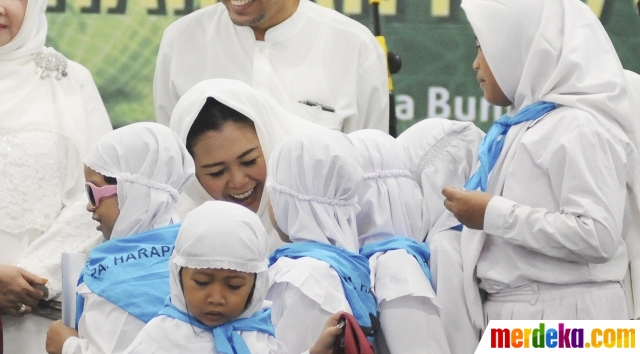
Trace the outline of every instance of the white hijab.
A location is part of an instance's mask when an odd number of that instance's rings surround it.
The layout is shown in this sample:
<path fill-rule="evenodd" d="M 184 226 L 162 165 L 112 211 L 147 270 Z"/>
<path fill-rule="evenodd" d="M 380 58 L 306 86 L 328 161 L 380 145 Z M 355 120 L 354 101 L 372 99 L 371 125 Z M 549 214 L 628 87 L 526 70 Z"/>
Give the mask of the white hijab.
<path fill-rule="evenodd" d="M 640 160 L 637 147 L 640 140 L 640 122 L 632 108 L 630 92 L 620 60 L 603 26 L 587 5 L 578 0 L 463 0 L 462 5 L 479 41 L 487 61 L 500 87 L 513 104 L 510 110 L 511 115 L 530 104 L 541 101 L 549 101 L 583 110 L 591 114 L 624 147 L 628 154 L 627 185 L 628 192 L 624 238 L 632 264 L 640 261 L 640 199 Z M 632 271 L 631 278 L 634 283 L 640 283 L 640 275 Z"/>
<path fill-rule="evenodd" d="M 181 97 L 173 111 L 170 122 L 170 126 L 178 135 L 185 145 L 187 136 L 192 125 L 206 101 L 210 97 L 239 112 L 253 121 L 266 163 L 268 163 L 274 147 L 289 136 L 300 131 L 322 129 L 320 126 L 306 121 L 287 112 L 270 98 L 248 85 L 240 81 L 227 79 L 212 79 L 202 81 L 191 88 Z M 187 206 L 187 211 L 205 202 L 213 199 L 196 179 L 186 188 L 185 193 L 190 200 L 184 201 Z M 269 219 L 267 209 L 268 197 L 265 189 L 257 212 L 269 234 L 277 238 Z"/>
<path fill-rule="evenodd" d="M 188 313 L 180 280 L 180 269 L 184 267 L 195 269 L 226 269 L 249 273 L 256 273 L 256 278 L 253 296 L 250 300 L 249 305 L 238 318 L 248 318 L 263 307 L 263 303 L 269 286 L 268 273 L 268 237 L 264 227 L 257 215 L 245 207 L 232 203 L 220 201 L 208 201 L 187 214 L 179 231 L 174 251 L 170 259 L 170 277 L 171 299 L 174 306 L 183 312 Z"/>
<path fill-rule="evenodd" d="M 279 227 L 293 241 L 314 241 L 337 246 L 358 254 L 358 246 L 355 214 L 361 209 L 357 206 L 356 188 L 363 179 L 363 171 L 354 146 L 344 133 L 324 129 L 319 131 L 299 134 L 289 138 L 275 148 L 268 168 L 267 189 L 270 196 L 275 218 Z"/>
<path fill-rule="evenodd" d="M 170 224 L 176 221 L 176 212 L 175 207 L 179 194 L 194 177 L 195 169 L 193 160 L 176 134 L 168 128 L 157 123 L 142 122 L 128 125 L 103 136 L 85 159 L 85 165 L 102 175 L 117 178 L 117 195 L 120 212 L 113 229 L 111 238 L 121 238 Z"/>
<path fill-rule="evenodd" d="M 450 186 L 461 189 L 474 171 L 478 162 L 478 147 L 485 134 L 477 127 L 473 123 L 453 121 L 448 119 L 430 118 L 421 121 L 408 128 L 396 140 L 403 145 L 410 167 L 411 174 L 422 190 L 423 197 L 427 204 L 428 216 L 428 234 L 434 234 L 460 224 L 457 220 L 444 206 L 443 188 Z"/>
<path fill-rule="evenodd" d="M 413 180 L 409 168 L 409 164 L 404 151 L 402 145 L 389 135 L 379 130 L 368 129 L 351 132 L 348 136 L 355 146 L 364 171 L 364 179 L 357 188 L 358 205 L 362 208 L 356 216 L 358 235 L 360 247 L 395 236 L 406 236 L 420 242 L 424 241 L 428 228 L 428 220 L 427 207 L 418 184 Z"/>
<path fill-rule="evenodd" d="M 68 204 L 76 191 L 82 190 L 83 178 L 82 173 L 82 159 L 87 152 L 85 112 L 80 92 L 72 77 L 74 73 L 69 71 L 69 76 L 58 80 L 52 77 L 41 79 L 34 60 L 39 52 L 56 53 L 53 49 L 44 47 L 47 33 L 47 21 L 45 15 L 47 0 L 28 0 L 23 23 L 17 35 L 8 43 L 0 48 L 0 133 L 14 133 L 28 131 L 43 131 L 56 133 L 68 138 L 71 144 L 68 157 L 67 177 L 61 190 L 63 203 Z"/>

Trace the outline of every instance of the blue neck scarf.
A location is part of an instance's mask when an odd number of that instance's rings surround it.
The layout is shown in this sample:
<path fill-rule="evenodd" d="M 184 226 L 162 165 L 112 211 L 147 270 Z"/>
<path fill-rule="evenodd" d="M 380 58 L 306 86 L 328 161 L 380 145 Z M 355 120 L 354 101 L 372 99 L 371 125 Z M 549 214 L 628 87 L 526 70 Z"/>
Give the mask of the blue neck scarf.
<path fill-rule="evenodd" d="M 369 261 L 363 256 L 335 246 L 312 241 L 310 242 L 296 242 L 280 247 L 269 258 L 269 264 L 272 265 L 281 257 L 296 259 L 303 257 L 311 257 L 328 263 L 338 274 L 347 300 L 357 321 L 371 340 L 377 327 L 377 304 L 371 290 Z"/>
<path fill-rule="evenodd" d="M 154 317 L 163 308 L 165 300 L 170 293 L 168 260 L 173 250 L 180 224 L 175 224 L 154 229 L 135 235 L 106 241 L 93 249 L 90 253 L 86 264 L 80 275 L 79 284 L 84 282 L 91 291 L 119 307 L 145 323 Z M 76 328 L 84 307 L 84 297 L 77 295 Z"/>
<path fill-rule="evenodd" d="M 271 308 L 263 309 L 254 313 L 251 317 L 233 320 L 216 327 L 210 327 L 205 325 L 191 315 L 181 311 L 172 304 L 169 297 L 166 299 L 165 306 L 158 315 L 164 315 L 181 321 L 212 333 L 214 338 L 214 343 L 216 351 L 222 354 L 251 354 L 242 336 L 236 332 L 245 331 L 255 331 L 265 333 L 275 338 L 275 331 L 271 321 Z"/>
<path fill-rule="evenodd" d="M 367 258 L 369 258 L 377 252 L 385 252 L 385 251 L 402 249 L 415 258 L 422 269 L 425 275 L 430 282 L 432 281 L 431 275 L 428 263 L 430 256 L 430 251 L 428 245 L 423 242 L 418 242 L 408 237 L 397 236 L 381 241 L 362 247 L 360 250 L 360 254 Z"/>
<path fill-rule="evenodd" d="M 489 174 L 497 161 L 503 147 L 505 138 L 507 133 L 512 126 L 528 121 L 534 120 L 542 116 L 555 109 L 558 106 L 554 103 L 542 101 L 528 106 L 516 113 L 515 117 L 510 117 L 506 114 L 494 122 L 487 134 L 481 142 L 478 153 L 479 157 L 480 165 L 478 169 L 465 184 L 464 188 L 471 191 L 479 188 L 484 192 L 486 191 Z"/>

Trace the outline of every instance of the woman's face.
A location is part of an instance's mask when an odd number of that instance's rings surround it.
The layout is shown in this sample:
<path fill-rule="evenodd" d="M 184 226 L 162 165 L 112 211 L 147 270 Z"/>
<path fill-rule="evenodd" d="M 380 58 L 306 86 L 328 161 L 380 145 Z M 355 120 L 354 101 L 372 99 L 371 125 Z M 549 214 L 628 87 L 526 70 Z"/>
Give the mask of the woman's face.
<path fill-rule="evenodd" d="M 245 309 L 255 282 L 256 274 L 224 269 L 202 269 L 182 268 L 181 275 L 183 291 L 186 305 L 188 312 L 204 324 L 208 326 L 218 326 L 238 318 Z"/>
<path fill-rule="evenodd" d="M 511 105 L 512 103 L 506 96 L 498 84 L 486 60 L 479 43 L 476 40 L 477 55 L 473 63 L 473 67 L 477 72 L 477 79 L 484 94 L 484 98 L 490 103 L 499 106 L 507 107 Z"/>
<path fill-rule="evenodd" d="M 228 122 L 218 131 L 209 131 L 198 137 L 193 146 L 194 159 L 196 166 L 196 177 L 200 183 L 210 196 L 217 200 L 232 202 L 246 207 L 254 212 L 258 211 L 264 187 L 266 176 L 266 162 L 255 130 L 251 127 L 243 124 Z"/>
<path fill-rule="evenodd" d="M 89 201 L 87 204 L 86 210 L 92 213 L 92 218 L 99 223 L 97 230 L 102 232 L 103 236 L 107 240 L 111 238 L 112 231 L 120 212 L 117 199 L 117 194 L 101 198 L 97 207 L 93 207 Z M 86 182 L 92 183 L 97 187 L 102 187 L 107 185 L 103 175 L 85 166 L 84 169 L 85 178 Z"/>
<path fill-rule="evenodd" d="M 0 0 L 0 47 L 1 47 L 9 43 L 18 33 L 23 23 L 27 5 L 27 0 Z"/>

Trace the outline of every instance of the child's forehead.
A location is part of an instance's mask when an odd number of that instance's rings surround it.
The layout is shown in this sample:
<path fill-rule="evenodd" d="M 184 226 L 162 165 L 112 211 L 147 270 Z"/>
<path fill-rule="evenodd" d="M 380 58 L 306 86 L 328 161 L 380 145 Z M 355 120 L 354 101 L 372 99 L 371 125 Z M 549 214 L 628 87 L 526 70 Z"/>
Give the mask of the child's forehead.
<path fill-rule="evenodd" d="M 214 278 L 231 279 L 244 279 L 253 276 L 253 273 L 249 273 L 236 270 L 229 269 L 215 268 L 183 268 L 187 271 L 193 275 L 206 276 Z"/>

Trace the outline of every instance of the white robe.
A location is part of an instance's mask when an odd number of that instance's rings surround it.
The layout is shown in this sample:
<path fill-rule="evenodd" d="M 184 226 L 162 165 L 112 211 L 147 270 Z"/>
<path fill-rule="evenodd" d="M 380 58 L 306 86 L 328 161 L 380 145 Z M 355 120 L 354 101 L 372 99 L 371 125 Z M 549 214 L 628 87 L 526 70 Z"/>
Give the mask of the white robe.
<path fill-rule="evenodd" d="M 271 97 L 290 113 L 332 129 L 348 132 L 364 128 L 373 128 L 388 131 L 389 102 L 386 58 L 379 45 L 368 29 L 357 22 L 335 11 L 320 6 L 309 0 L 301 0 L 296 12 L 288 19 L 267 31 L 264 41 L 257 41 L 251 28 L 233 25 L 225 6 L 221 3 L 201 9 L 176 21 L 165 30 L 159 50 L 154 79 L 154 99 L 157 121 L 167 125 L 177 101 L 184 93 L 201 80 L 216 78 L 225 78 L 243 81 Z M 300 103 L 301 100 L 309 100 L 334 108 L 335 112 L 326 111 Z"/>
<path fill-rule="evenodd" d="M 283 343 L 290 353 L 299 353 L 310 349 L 319 337 L 326 321 L 333 313 L 341 311 L 352 313 L 350 306 L 346 299 L 342 285 L 338 275 L 327 263 L 313 258 L 303 257 L 298 259 L 281 258 L 269 268 L 270 287 L 267 293 L 266 299 L 272 302 L 272 320 L 276 333 L 276 338 Z"/>

